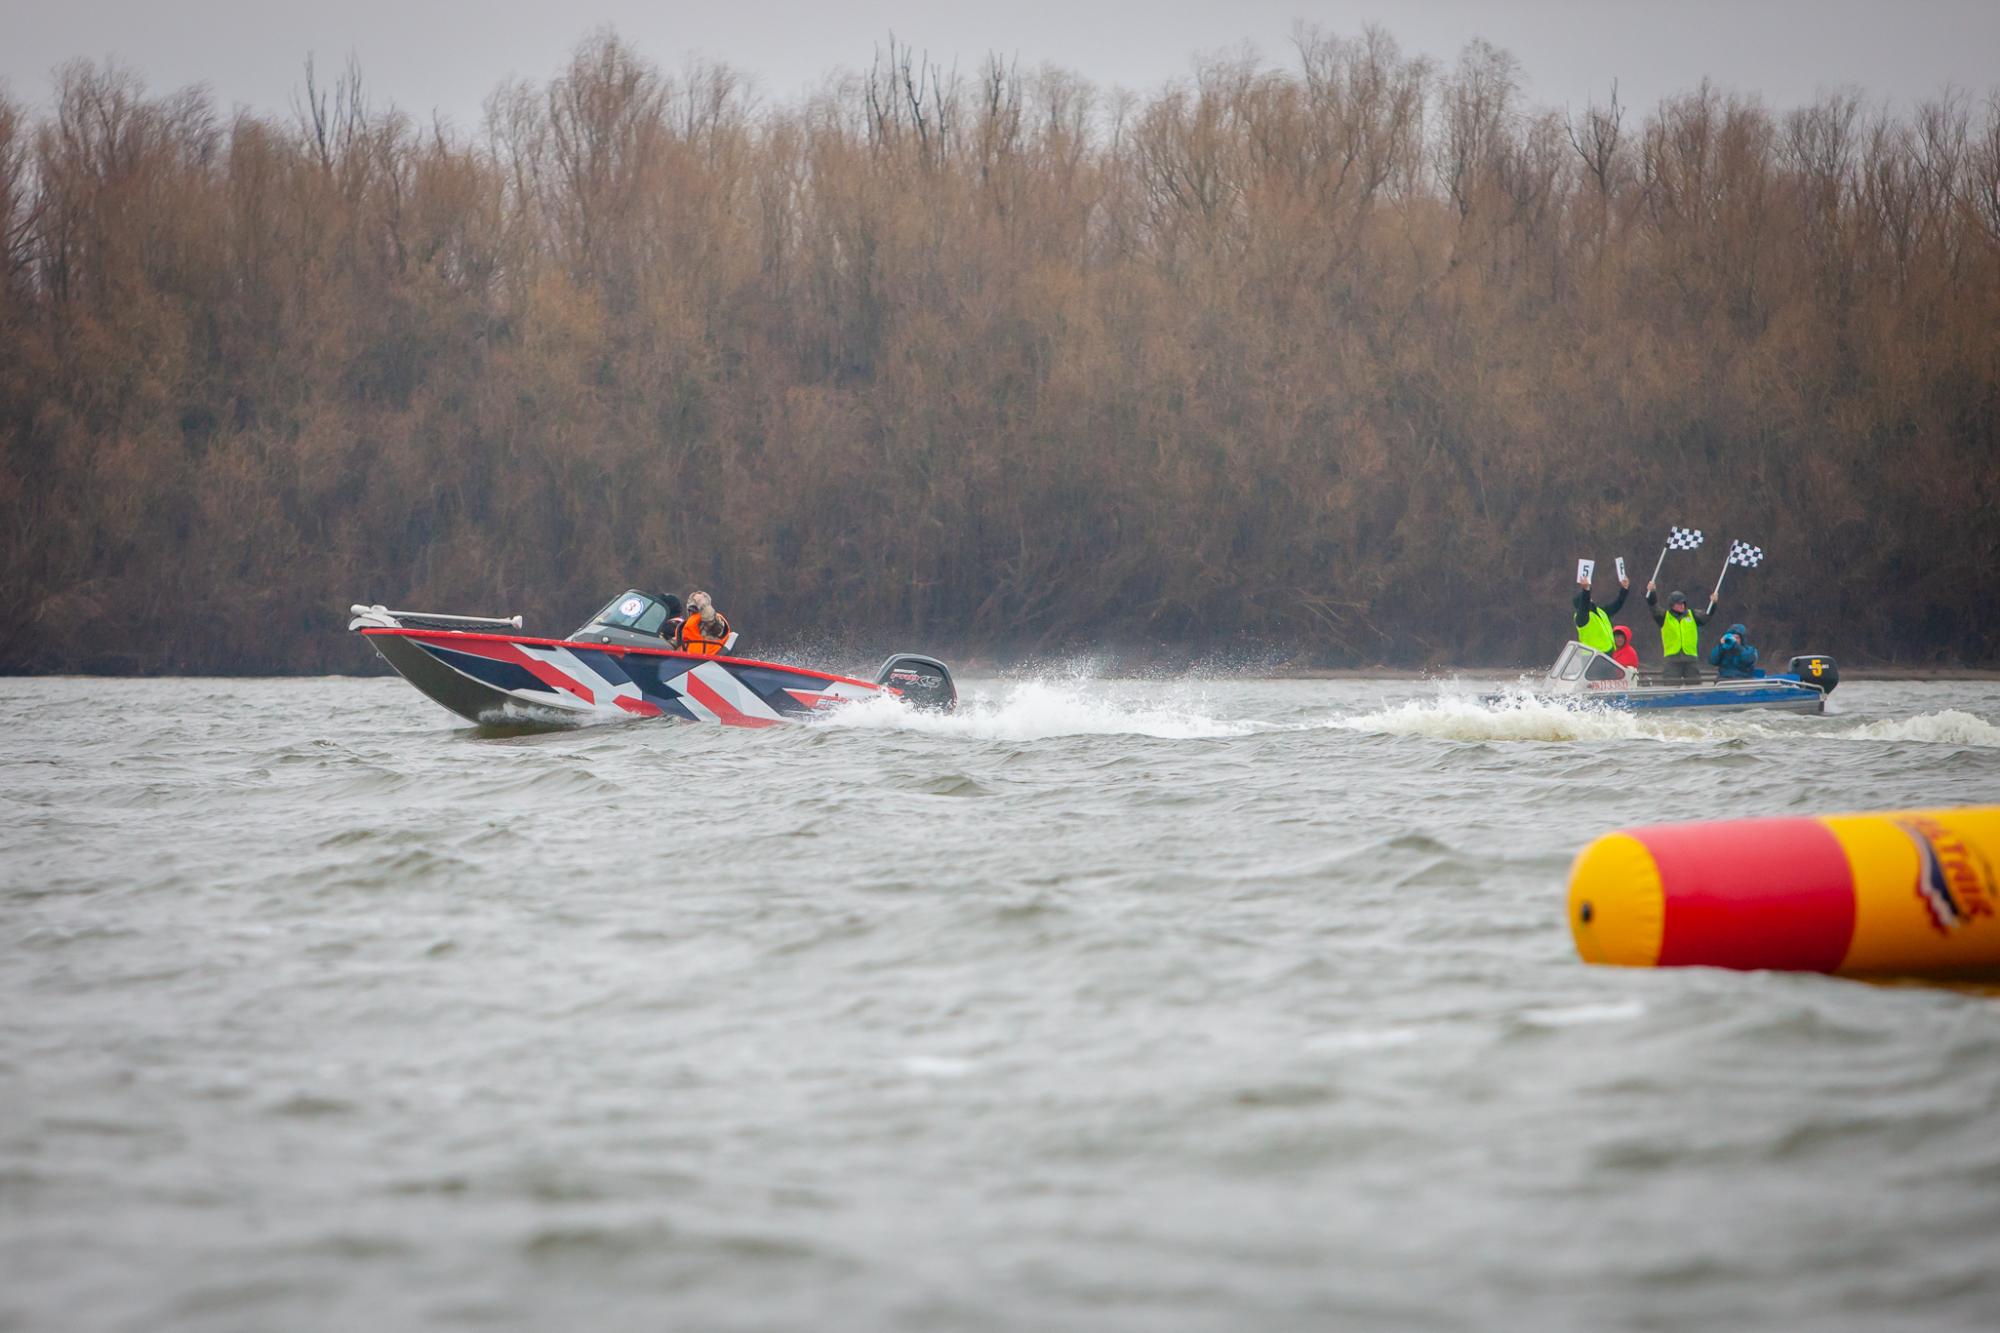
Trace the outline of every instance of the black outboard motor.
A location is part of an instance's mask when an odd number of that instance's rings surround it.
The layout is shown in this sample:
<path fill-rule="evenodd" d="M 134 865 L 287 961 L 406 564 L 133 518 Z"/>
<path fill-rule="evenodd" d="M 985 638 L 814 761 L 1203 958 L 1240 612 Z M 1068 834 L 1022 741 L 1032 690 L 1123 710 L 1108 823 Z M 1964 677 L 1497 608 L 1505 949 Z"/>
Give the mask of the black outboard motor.
<path fill-rule="evenodd" d="M 1829 656 L 1815 654 L 1791 657 L 1788 672 L 1797 676 L 1802 682 L 1818 686 L 1825 694 L 1829 694 L 1839 685 L 1840 675 L 1837 663 Z"/>
<path fill-rule="evenodd" d="M 895 689 L 909 705 L 922 711 L 948 713 L 956 710 L 957 696 L 951 673 L 944 663 L 932 657 L 914 654 L 897 654 L 890 657 L 883 663 L 875 678 L 875 684 Z"/>

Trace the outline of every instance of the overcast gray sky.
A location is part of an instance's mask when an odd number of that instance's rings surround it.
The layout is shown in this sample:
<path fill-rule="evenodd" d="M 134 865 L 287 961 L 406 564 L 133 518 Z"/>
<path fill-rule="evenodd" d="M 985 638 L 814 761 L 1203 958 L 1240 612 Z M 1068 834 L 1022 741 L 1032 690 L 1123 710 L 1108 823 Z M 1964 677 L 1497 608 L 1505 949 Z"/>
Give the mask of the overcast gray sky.
<path fill-rule="evenodd" d="M 1533 101 L 1562 108 L 1604 98 L 1615 78 L 1627 104 L 1641 109 L 1706 77 L 1784 108 L 1812 98 L 1818 90 L 1854 85 L 1876 100 L 1905 105 L 1954 84 L 1984 99 L 2000 81 L 2000 0 L 1401 0 L 1151 0 L 736 0 L 320 0 L 0 0 L 0 74 L 15 96 L 45 105 L 54 66 L 74 57 L 113 58 L 138 70 L 155 92 L 206 82 L 221 103 L 277 111 L 290 106 L 309 52 L 325 71 L 357 57 L 372 100 L 474 127 L 487 92 L 510 75 L 546 79 L 588 31 L 609 24 L 653 61 L 672 69 L 691 55 L 719 58 L 750 74 L 767 99 L 790 101 L 838 67 L 864 67 L 889 33 L 970 72 L 988 52 L 1070 68 L 1097 83 L 1146 90 L 1188 71 L 1196 54 L 1250 43 L 1269 60 L 1284 61 L 1294 20 L 1305 19 L 1347 34 L 1380 22 L 1410 51 L 1451 60 L 1468 39 L 1483 36 L 1520 57 Z"/>

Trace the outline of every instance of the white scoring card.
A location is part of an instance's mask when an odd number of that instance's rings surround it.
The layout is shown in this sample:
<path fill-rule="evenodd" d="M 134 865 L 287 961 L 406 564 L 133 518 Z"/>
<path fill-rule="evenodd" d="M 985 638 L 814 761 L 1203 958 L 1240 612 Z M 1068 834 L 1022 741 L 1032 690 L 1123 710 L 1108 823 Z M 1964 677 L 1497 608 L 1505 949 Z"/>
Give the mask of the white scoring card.
<path fill-rule="evenodd" d="M 1626 564 L 1623 556 L 1615 558 L 1616 576 L 1622 584 L 1627 578 Z"/>
<path fill-rule="evenodd" d="M 1579 559 L 1577 569 L 1577 578 L 1579 583 L 1589 583 L 1594 577 L 1595 563 L 1593 559 Z"/>

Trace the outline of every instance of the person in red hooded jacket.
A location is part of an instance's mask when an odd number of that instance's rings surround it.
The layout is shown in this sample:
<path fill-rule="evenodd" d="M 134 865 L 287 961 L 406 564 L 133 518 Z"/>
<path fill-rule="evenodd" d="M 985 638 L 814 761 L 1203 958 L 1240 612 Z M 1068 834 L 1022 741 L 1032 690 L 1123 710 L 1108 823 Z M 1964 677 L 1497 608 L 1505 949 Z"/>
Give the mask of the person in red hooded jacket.
<path fill-rule="evenodd" d="M 1636 669 L 1640 665 L 1636 649 L 1632 646 L 1630 629 L 1623 625 L 1613 625 L 1614 650 L 1611 655 L 1614 661 L 1625 667 Z"/>

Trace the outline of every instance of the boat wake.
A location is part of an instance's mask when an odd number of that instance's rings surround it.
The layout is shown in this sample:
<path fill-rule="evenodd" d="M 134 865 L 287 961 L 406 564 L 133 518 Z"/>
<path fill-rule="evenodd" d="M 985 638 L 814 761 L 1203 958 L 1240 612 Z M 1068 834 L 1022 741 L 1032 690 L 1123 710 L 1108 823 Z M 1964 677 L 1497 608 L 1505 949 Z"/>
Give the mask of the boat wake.
<path fill-rule="evenodd" d="M 1954 708 L 1902 718 L 1886 719 L 1860 724 L 1834 734 L 1860 740 L 1900 741 L 2000 749 L 2000 727 L 1972 714 Z"/>
<path fill-rule="evenodd" d="M 1415 700 L 1331 722 L 1332 727 L 1367 733 L 1474 742 L 1561 742 L 1641 739 L 1664 740 L 1706 740 L 1717 735 L 1713 722 L 1648 718 L 1580 701 L 1540 697 L 1523 692 L 1506 694 L 1490 704 L 1468 695 L 1445 693 L 1436 698 Z"/>
<path fill-rule="evenodd" d="M 1070 679 L 1033 679 L 963 688 L 957 712 L 950 714 L 917 712 L 890 698 L 865 699 L 829 712 L 815 723 L 820 727 L 908 732 L 986 740 L 1023 741 L 1075 736 L 1134 736 L 1176 740 L 1227 738 L 1278 729 L 1275 724 L 1215 717 L 1209 687 L 1201 682 L 1121 689 Z"/>
<path fill-rule="evenodd" d="M 828 708 L 808 722 L 816 729 L 862 730 L 1014 742 L 1081 736 L 1123 736 L 1175 740 L 1211 740 L 1278 732 L 1336 730 L 1369 735 L 1415 737 L 1474 743 L 1557 743 L 1639 741 L 1681 743 L 1804 738 L 2000 749 L 2000 724 L 1954 708 L 1895 718 L 1804 717 L 1755 712 L 1686 714 L 1635 713 L 1596 704 L 1586 697 L 1550 697 L 1519 685 L 1490 702 L 1461 681 L 1439 682 L 1435 696 L 1397 702 L 1362 711 L 1259 719 L 1223 716 L 1232 686 L 1226 681 L 1186 678 L 1168 682 L 1106 681 L 1079 670 L 1014 681 L 973 682 L 965 687 L 955 714 L 921 712 L 885 695 Z M 516 706 L 482 718 L 481 733 L 489 736 L 633 721 Z"/>
<path fill-rule="evenodd" d="M 1416 700 L 1333 721 L 1330 726 L 1365 733 L 1475 742 L 1556 742 L 1646 740 L 1666 742 L 1708 742 L 1792 737 L 2000 748 L 2000 726 L 1968 713 L 1951 709 L 1905 717 L 1856 722 L 1833 717 L 1779 717 L 1767 714 L 1723 714 L 1697 718 L 1644 716 L 1589 704 L 1511 692 L 1491 704 L 1467 695 L 1448 692 L 1436 698 Z"/>

